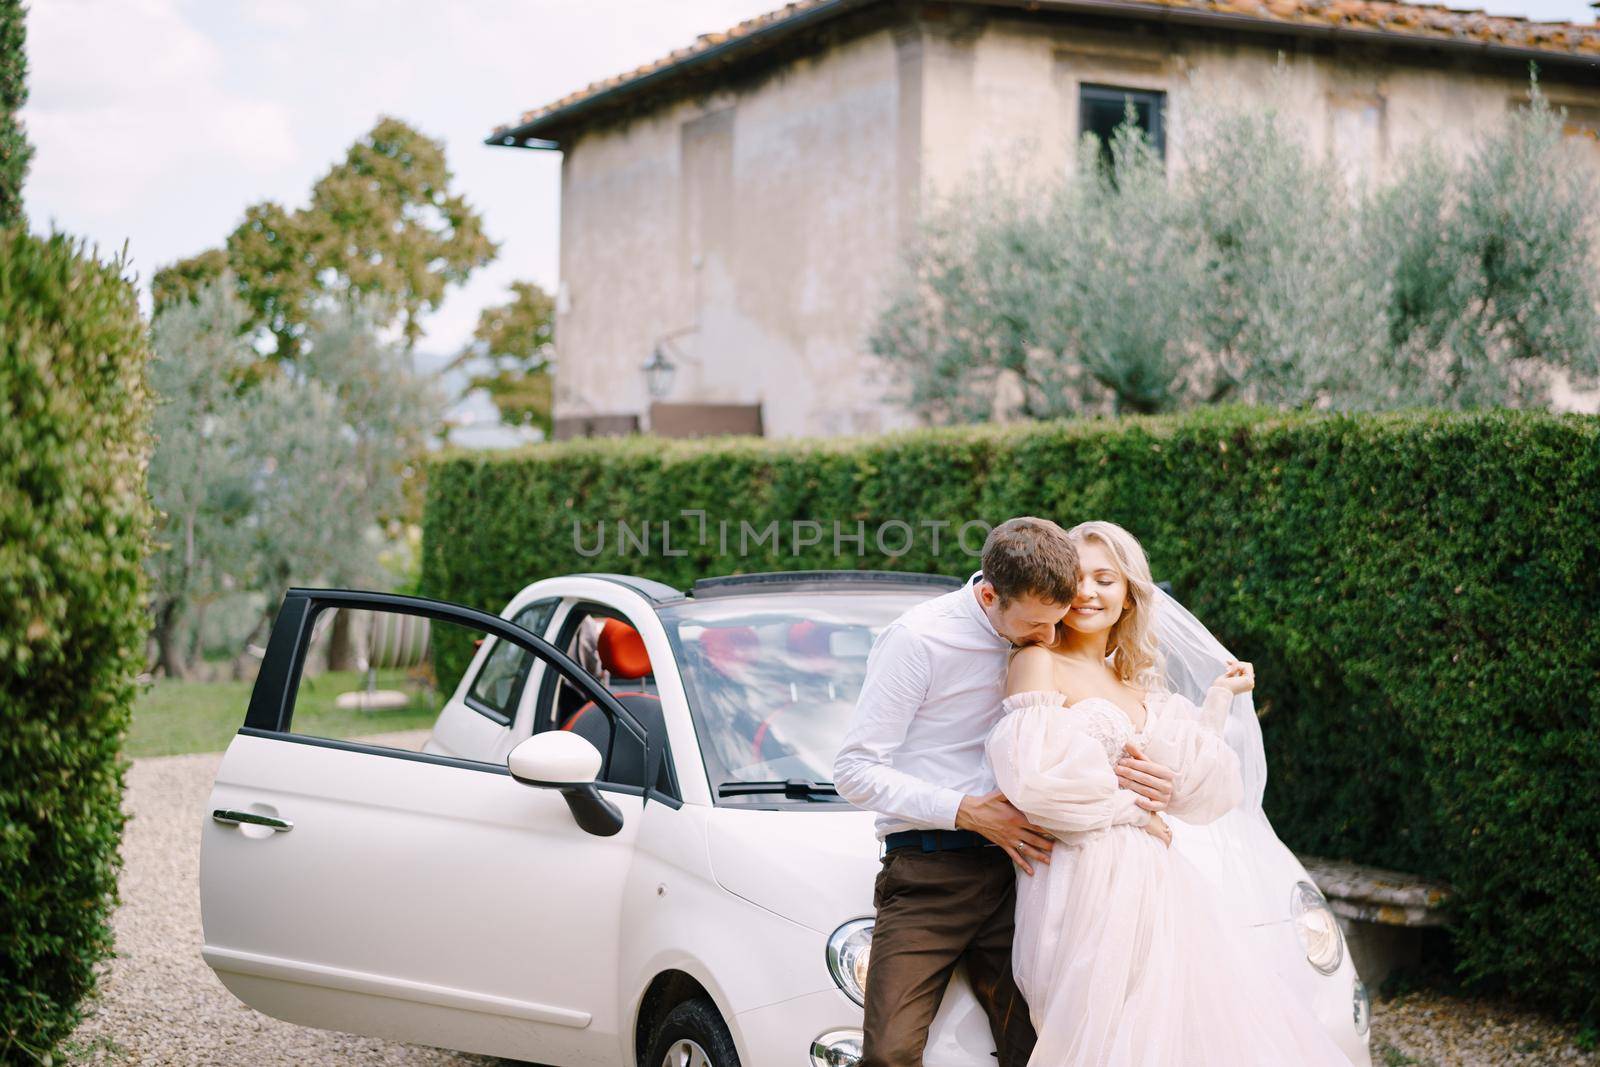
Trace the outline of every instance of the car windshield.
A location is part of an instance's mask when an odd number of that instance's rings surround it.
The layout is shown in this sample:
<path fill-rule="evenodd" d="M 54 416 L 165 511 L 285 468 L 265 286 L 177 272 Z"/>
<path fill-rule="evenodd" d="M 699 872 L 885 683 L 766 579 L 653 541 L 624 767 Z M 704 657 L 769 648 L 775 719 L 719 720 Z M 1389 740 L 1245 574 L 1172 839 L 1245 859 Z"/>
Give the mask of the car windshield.
<path fill-rule="evenodd" d="M 903 612 L 935 592 L 768 593 L 710 598 L 662 608 L 660 615 L 676 653 L 713 793 L 733 783 L 831 782 L 833 762 L 844 737 L 864 677 L 868 652 L 877 634 Z M 838 800 L 829 793 L 777 788 L 771 792 L 721 793 L 718 804 L 753 806 Z"/>

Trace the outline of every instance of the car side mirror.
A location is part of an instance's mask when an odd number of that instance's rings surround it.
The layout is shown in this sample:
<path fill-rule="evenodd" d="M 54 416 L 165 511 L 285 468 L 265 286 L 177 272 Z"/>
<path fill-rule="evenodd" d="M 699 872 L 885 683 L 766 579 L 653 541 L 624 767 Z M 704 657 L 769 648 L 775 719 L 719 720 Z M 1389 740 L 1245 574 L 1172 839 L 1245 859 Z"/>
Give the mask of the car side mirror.
<path fill-rule="evenodd" d="M 586 832 L 599 836 L 611 836 L 619 832 L 623 824 L 622 812 L 596 789 L 595 781 L 602 768 L 602 756 L 598 749 L 585 738 L 567 731 L 548 731 L 531 736 L 518 744 L 509 755 L 507 765 L 513 778 L 526 785 L 560 790 L 578 826 Z"/>

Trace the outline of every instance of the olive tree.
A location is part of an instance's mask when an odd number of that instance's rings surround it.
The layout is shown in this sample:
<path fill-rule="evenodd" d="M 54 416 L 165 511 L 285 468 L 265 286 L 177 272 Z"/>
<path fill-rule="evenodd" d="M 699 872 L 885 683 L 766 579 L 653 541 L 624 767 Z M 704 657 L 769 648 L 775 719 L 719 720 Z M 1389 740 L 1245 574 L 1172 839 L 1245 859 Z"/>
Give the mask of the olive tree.
<path fill-rule="evenodd" d="M 1346 188 L 1332 162 L 1313 153 L 1290 122 L 1270 111 L 1213 115 L 1186 130 L 1182 172 L 1171 174 L 1139 130 L 1124 123 L 1101 163 L 1100 145 L 1086 138 L 1076 171 L 1043 188 L 1023 186 L 992 168 L 930 206 L 870 336 L 871 349 L 895 383 L 895 398 L 931 423 L 1174 410 L 1226 399 L 1290 408 L 1376 409 L 1409 406 L 1525 406 L 1547 404 L 1553 372 L 1587 385 L 1600 373 L 1600 272 L 1596 265 L 1596 184 L 1535 84 L 1529 106 L 1486 133 L 1460 163 L 1425 149 L 1403 160 L 1394 179 L 1375 188 Z"/>
<path fill-rule="evenodd" d="M 1268 110 L 1216 116 L 1191 137 L 1186 169 L 1177 186 L 1182 239 L 1193 243 L 1202 259 L 1198 288 L 1192 293 L 1199 329 L 1188 341 L 1199 358 L 1213 367 L 1209 400 L 1229 399 L 1285 407 L 1343 405 L 1382 345 L 1380 306 L 1381 279 L 1366 269 L 1359 252 L 1360 234 L 1351 198 L 1331 161 L 1316 157 L 1282 116 Z"/>
<path fill-rule="evenodd" d="M 871 335 L 871 348 L 899 380 L 901 401 L 938 422 L 968 422 L 1000 417 L 1044 418 L 1104 410 L 1159 411 L 1178 407 L 1198 384 L 1186 357 L 1198 260 L 1178 229 L 1180 204 L 1168 189 L 1160 157 L 1135 128 L 1124 125 L 1113 140 L 1106 164 L 1093 136 L 1079 148 L 1079 178 L 1040 190 L 987 169 L 965 188 L 935 203 L 927 215 L 904 277 Z"/>
<path fill-rule="evenodd" d="M 378 560 L 388 521 L 405 510 L 408 480 L 415 478 L 415 462 L 440 417 L 443 404 L 433 379 L 417 374 L 403 344 L 384 340 L 375 323 L 381 312 L 342 304 L 322 309 L 309 321 L 298 363 L 273 365 L 262 374 L 246 330 L 249 314 L 225 278 L 196 290 L 195 301 L 169 305 L 156 319 L 157 442 L 150 475 L 153 499 L 163 515 L 161 534 L 149 565 L 154 579 L 153 622 L 160 666 L 171 676 L 183 676 L 196 650 L 182 639 L 197 628 L 206 605 L 230 593 L 265 592 L 265 615 L 256 619 L 251 638 L 264 629 L 283 589 L 293 583 L 373 584 L 386 579 Z"/>
<path fill-rule="evenodd" d="M 1562 119 L 1534 84 L 1527 107 L 1510 114 L 1456 166 L 1434 147 L 1425 147 L 1407 159 L 1400 177 L 1363 206 L 1369 272 L 1388 281 L 1382 308 L 1387 337 L 1381 367 L 1365 377 L 1368 403 L 1379 406 L 1414 404 L 1461 408 L 1495 405 L 1524 407 L 1548 405 L 1552 370 L 1564 371 L 1575 383 L 1592 385 L 1600 371 L 1600 261 L 1595 253 L 1599 195 L 1593 171 L 1578 156 L 1578 146 L 1563 136 Z"/>
<path fill-rule="evenodd" d="M 176 305 L 155 318 L 152 327 L 151 389 L 156 399 L 151 425 L 155 442 L 147 480 L 159 517 L 148 565 L 157 666 L 169 677 L 184 677 L 194 653 L 185 636 L 197 631 L 206 607 L 241 584 L 250 568 L 248 522 L 254 510 L 252 479 L 254 460 L 247 440 L 252 405 L 243 385 L 259 357 L 244 336 L 249 313 L 227 285 L 209 285 L 197 292 L 195 302 Z"/>

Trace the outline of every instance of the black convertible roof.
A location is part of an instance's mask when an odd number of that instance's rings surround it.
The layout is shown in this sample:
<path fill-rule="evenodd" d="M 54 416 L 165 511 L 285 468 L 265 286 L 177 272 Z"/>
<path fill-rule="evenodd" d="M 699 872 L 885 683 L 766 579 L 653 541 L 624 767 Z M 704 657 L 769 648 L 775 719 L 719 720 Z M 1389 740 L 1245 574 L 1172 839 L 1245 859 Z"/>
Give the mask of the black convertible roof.
<path fill-rule="evenodd" d="M 936 589 L 942 592 L 961 587 L 963 579 L 948 576 L 916 572 L 837 570 L 772 572 L 706 578 L 695 581 L 689 594 L 697 599 L 754 592 L 831 590 L 836 591 L 899 590 L 910 589 Z"/>
<path fill-rule="evenodd" d="M 643 577 L 607 572 L 585 572 L 572 576 L 601 579 L 622 585 L 642 595 L 653 602 L 658 603 L 685 598 L 684 592 L 667 584 Z"/>

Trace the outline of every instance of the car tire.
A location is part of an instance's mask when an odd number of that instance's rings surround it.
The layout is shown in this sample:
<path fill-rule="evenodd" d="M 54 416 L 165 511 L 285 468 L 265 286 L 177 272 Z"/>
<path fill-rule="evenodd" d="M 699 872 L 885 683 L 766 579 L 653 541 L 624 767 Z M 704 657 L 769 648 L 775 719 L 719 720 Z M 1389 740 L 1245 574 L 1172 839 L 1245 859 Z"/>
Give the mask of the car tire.
<path fill-rule="evenodd" d="M 665 1015 L 655 1027 L 641 1067 L 738 1067 L 739 1059 L 731 1034 L 714 1005 L 709 1000 L 697 998 L 681 1002 Z"/>

